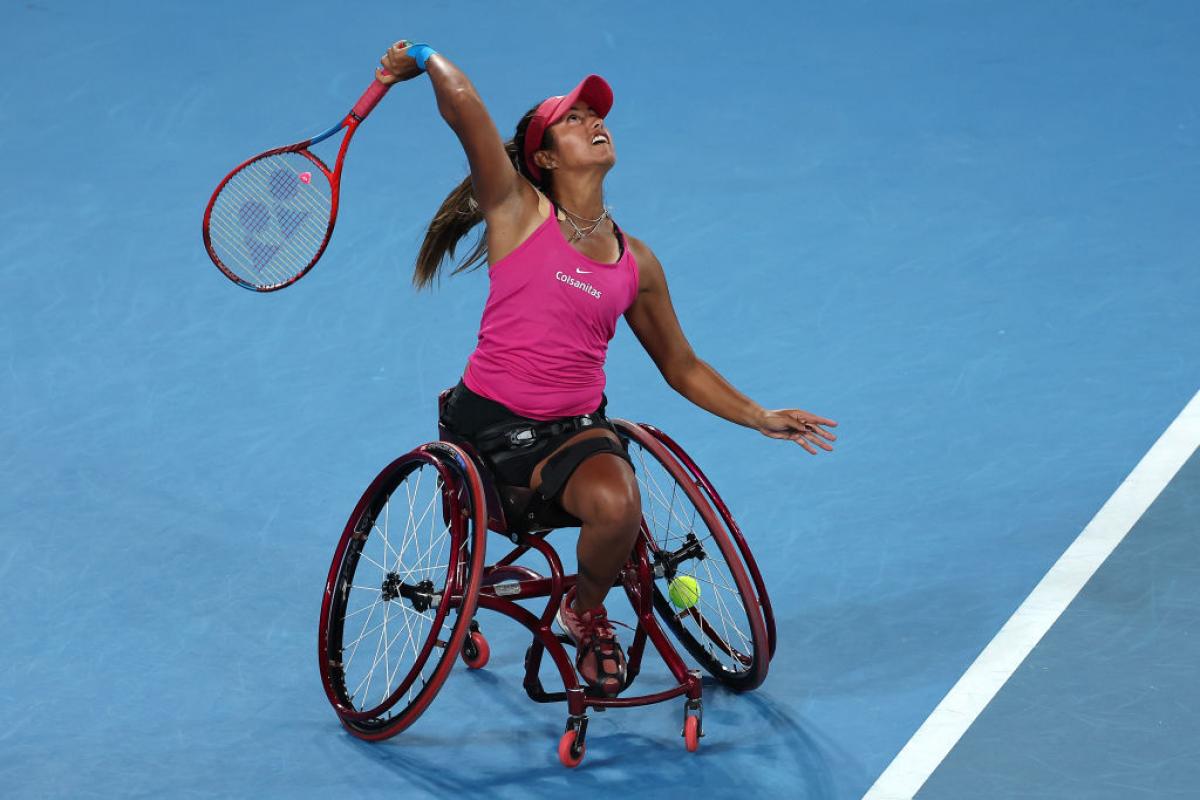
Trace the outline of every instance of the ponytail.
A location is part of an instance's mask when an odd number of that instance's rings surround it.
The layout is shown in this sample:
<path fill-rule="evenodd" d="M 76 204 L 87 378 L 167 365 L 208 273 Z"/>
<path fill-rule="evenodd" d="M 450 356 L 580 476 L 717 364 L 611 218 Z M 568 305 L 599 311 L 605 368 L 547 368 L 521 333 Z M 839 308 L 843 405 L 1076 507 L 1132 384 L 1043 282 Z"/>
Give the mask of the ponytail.
<path fill-rule="evenodd" d="M 435 280 L 442 263 L 448 255 L 453 260 L 458 243 L 485 218 L 475 200 L 471 179 L 469 175 L 449 193 L 431 220 L 418 255 L 412 281 L 417 289 L 425 288 Z M 543 171 L 544 179 L 540 182 L 530 174 L 523 157 L 525 134 L 537 106 L 526 113 L 517 124 L 514 137 L 503 145 L 517 172 L 549 196 L 549 171 Z M 452 271 L 451 275 L 477 268 L 487 261 L 486 238 L 480 232 L 471 250 Z M 548 130 L 540 146 L 545 147 L 551 136 Z"/>

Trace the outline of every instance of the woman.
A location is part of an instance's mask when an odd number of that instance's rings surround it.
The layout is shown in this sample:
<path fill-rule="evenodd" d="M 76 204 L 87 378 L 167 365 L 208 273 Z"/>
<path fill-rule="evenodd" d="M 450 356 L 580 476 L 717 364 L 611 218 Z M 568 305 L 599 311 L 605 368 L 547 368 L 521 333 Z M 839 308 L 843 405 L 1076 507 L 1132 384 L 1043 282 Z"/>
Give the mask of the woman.
<path fill-rule="evenodd" d="M 604 354 L 622 314 L 671 387 L 703 409 L 771 437 L 795 441 L 810 453 L 831 449 L 833 421 L 794 409 L 768 411 L 740 393 L 692 351 L 673 310 L 662 267 L 648 246 L 618 229 L 604 204 L 603 180 L 616 161 L 612 137 L 604 123 L 614 96 L 599 76 L 589 76 L 569 94 L 546 99 L 522 117 L 512 141 L 504 143 L 471 82 L 450 61 L 427 46 L 400 41 L 384 54 L 377 77 L 389 85 L 428 72 L 442 116 L 458 136 L 469 160 L 470 176 L 448 196 L 432 222 L 419 255 L 414 281 L 419 288 L 432 282 L 442 261 L 473 226 L 485 222 L 484 236 L 455 272 L 487 260 L 491 286 L 475 350 L 443 413 L 442 423 L 471 442 L 484 454 L 501 482 L 529 487 L 582 521 L 577 549 L 578 582 L 563 600 L 557 621 L 577 646 L 576 667 L 586 682 L 611 697 L 625 685 L 625 659 L 602 605 L 636 541 L 641 513 L 639 490 L 629 458 L 604 413 Z"/>

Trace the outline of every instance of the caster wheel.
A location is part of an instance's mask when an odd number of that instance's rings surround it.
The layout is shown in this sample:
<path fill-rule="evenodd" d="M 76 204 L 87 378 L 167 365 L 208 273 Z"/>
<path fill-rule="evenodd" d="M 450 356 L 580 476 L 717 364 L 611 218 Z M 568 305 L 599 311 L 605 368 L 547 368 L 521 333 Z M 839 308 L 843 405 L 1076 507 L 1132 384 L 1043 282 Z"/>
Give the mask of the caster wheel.
<path fill-rule="evenodd" d="M 685 741 L 685 745 L 688 752 L 695 752 L 699 749 L 700 729 L 700 721 L 698 717 L 692 716 L 688 716 L 685 720 L 683 734 Z"/>
<path fill-rule="evenodd" d="M 484 668 L 490 659 L 490 647 L 485 637 L 477 631 L 473 631 L 465 641 L 462 651 L 462 659 L 469 669 L 475 670 Z"/>
<path fill-rule="evenodd" d="M 560 739 L 558 747 L 558 755 L 562 764 L 569 768 L 575 768 L 581 763 L 586 751 L 586 744 L 578 736 L 576 730 L 567 730 Z"/>

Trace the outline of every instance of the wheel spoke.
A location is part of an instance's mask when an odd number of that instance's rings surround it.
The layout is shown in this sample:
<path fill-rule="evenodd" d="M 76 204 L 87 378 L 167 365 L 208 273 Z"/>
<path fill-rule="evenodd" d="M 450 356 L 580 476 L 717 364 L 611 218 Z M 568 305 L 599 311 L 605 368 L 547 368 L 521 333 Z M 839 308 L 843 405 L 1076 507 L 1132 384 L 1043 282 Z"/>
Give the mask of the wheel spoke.
<path fill-rule="evenodd" d="M 667 564 L 667 573 L 654 581 L 660 610 L 681 642 L 711 672 L 720 679 L 753 679 L 752 670 L 757 674 L 756 646 L 767 646 L 756 642 L 752 615 L 758 615 L 757 605 L 746 606 L 756 598 L 743 599 L 740 587 L 741 562 L 731 566 L 725 556 L 737 553 L 707 495 L 699 493 L 699 483 L 674 456 L 642 442 L 638 436 L 627 438 L 628 450 L 633 458 L 642 495 L 644 534 L 655 562 Z M 684 576 L 692 577 L 702 590 L 694 606 L 678 610 L 667 599 L 671 579 Z"/>
<path fill-rule="evenodd" d="M 374 614 L 374 609 L 380 604 L 378 599 L 370 607 L 370 612 L 363 624 L 363 628 L 358 638 L 351 643 L 351 652 L 349 657 L 345 659 L 343 670 L 348 670 L 353 659 L 357 651 L 358 645 L 366 635 L 366 629 L 369 624 Z M 345 645 L 342 646 L 344 651 Z"/>
<path fill-rule="evenodd" d="M 468 584 L 451 580 L 467 573 L 466 558 L 472 536 L 482 539 L 482 516 L 470 515 L 466 524 L 456 528 L 447 512 L 474 508 L 472 497 L 451 498 L 447 493 L 461 482 L 444 477 L 443 469 L 462 469 L 434 460 L 440 456 L 414 453 L 407 464 L 394 465 L 396 477 L 379 485 L 377 498 L 364 498 L 361 507 L 369 510 L 342 536 L 354 538 L 334 595 L 331 618 L 339 622 L 329 643 L 331 662 L 340 663 L 340 679 L 333 687 L 349 709 L 372 717 L 359 720 L 343 715 L 352 729 L 375 730 L 406 714 L 429 682 L 445 680 L 449 651 L 445 644 L 463 638 L 469 618 L 462 615 L 463 604 L 450 602 L 452 593 L 460 599 Z"/>

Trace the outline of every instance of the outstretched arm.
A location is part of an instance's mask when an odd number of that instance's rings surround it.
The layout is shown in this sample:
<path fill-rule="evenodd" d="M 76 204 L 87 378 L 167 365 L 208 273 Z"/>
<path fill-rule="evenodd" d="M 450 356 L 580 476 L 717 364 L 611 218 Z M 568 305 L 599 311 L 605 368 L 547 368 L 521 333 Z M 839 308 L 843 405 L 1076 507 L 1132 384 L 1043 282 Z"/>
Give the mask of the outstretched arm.
<path fill-rule="evenodd" d="M 710 365 L 697 357 L 682 331 L 672 304 L 662 266 L 649 248 L 639 240 L 630 237 L 631 247 L 639 267 L 639 290 L 637 298 L 625 315 L 627 322 L 670 386 L 690 401 L 709 412 L 741 425 L 755 429 L 767 436 L 795 441 L 814 455 L 817 447 L 829 451 L 836 436 L 824 428 L 837 426 L 837 422 L 797 409 L 767 410 L 737 390 Z"/>
<path fill-rule="evenodd" d="M 500 135 L 476 89 L 464 73 L 442 54 L 434 54 L 427 59 L 425 66 L 442 116 L 460 140 L 469 162 L 475 199 L 490 225 L 496 217 L 512 217 L 537 210 L 537 196 L 527 182 L 519 176 L 510 160 Z M 391 47 L 381 59 L 382 69 L 376 73 L 379 80 L 386 83 L 408 80 L 422 74 L 414 58 L 408 54 L 408 43 L 402 40 Z"/>

